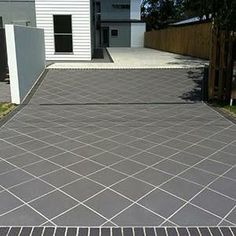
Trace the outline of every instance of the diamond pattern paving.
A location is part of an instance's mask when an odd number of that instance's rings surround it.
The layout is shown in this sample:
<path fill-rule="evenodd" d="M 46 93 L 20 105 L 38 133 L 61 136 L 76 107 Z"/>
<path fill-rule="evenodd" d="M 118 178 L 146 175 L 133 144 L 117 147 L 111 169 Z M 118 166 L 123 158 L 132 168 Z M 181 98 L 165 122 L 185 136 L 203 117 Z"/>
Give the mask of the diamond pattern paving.
<path fill-rule="evenodd" d="M 235 226 L 236 190 L 236 156 L 235 152 L 236 142 L 236 126 L 201 102 L 200 92 L 201 70 L 179 69 L 163 70 L 51 70 L 29 103 L 5 125 L 0 128 L 0 226 L 42 226 L 42 228 L 14 228 L 18 232 L 35 232 L 35 236 L 41 234 L 50 235 L 54 229 L 46 226 L 92 226 L 97 227 L 130 226 L 182 226 Z M 174 235 L 178 232 L 186 233 L 186 228 L 158 228 L 158 232 L 167 233 Z M 69 235 L 74 235 L 76 228 L 59 229 L 57 234 L 62 236 L 65 231 Z M 191 229 L 187 231 L 195 235 L 202 230 L 209 233 L 210 228 Z M 232 233 L 234 228 L 215 228 L 219 230 Z M 13 228 L 1 228 L 2 235 L 7 232 Z M 143 235 L 142 231 L 135 229 L 135 236 Z M 153 229 L 148 227 L 147 232 L 153 235 Z M 96 230 L 90 232 L 93 236 L 98 234 Z M 116 230 L 113 234 L 119 236 L 121 232 Z M 130 230 L 126 230 L 122 233 L 129 235 Z M 81 236 L 89 233 L 81 230 Z"/>

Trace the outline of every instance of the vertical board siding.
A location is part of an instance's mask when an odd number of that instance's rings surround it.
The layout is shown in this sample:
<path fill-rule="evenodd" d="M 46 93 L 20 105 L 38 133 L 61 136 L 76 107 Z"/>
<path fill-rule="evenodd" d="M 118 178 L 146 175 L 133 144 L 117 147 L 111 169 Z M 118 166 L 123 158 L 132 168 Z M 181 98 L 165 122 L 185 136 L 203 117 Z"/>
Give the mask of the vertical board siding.
<path fill-rule="evenodd" d="M 35 0 L 36 10 L 36 18 L 37 28 L 44 28 L 45 38 L 46 60 L 91 60 L 91 37 L 90 4 L 90 0 Z M 53 17 L 54 15 L 72 15 L 72 23 L 73 45 L 73 54 L 55 54 L 54 43 Z"/>
<path fill-rule="evenodd" d="M 206 59 L 209 59 L 210 53 L 210 49 L 212 34 L 212 23 L 200 23 L 202 24 L 197 24 L 185 26 L 171 27 L 166 29 L 147 32 L 145 34 L 145 47 L 177 53 Z"/>

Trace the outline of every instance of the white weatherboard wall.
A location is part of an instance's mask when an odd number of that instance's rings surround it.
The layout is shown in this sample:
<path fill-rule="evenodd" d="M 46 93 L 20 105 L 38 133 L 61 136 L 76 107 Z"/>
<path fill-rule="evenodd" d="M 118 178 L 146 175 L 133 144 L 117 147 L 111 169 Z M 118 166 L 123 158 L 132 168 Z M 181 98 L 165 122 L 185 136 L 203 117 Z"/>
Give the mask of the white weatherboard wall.
<path fill-rule="evenodd" d="M 27 95 L 31 90 L 38 79 L 45 69 L 45 60 L 44 37 L 44 33 L 42 29 L 21 26 L 11 25 L 5 25 L 6 35 L 7 48 L 8 62 L 10 78 L 10 83 L 12 103 L 18 104 L 22 103 Z"/>
<path fill-rule="evenodd" d="M 141 22 L 142 23 L 131 23 L 131 47 L 144 47 L 144 34 L 146 30 L 146 24 Z"/>
<path fill-rule="evenodd" d="M 90 0 L 35 0 L 36 16 L 36 24 L 38 28 L 44 28 L 45 38 L 46 60 L 91 60 L 91 35 L 90 4 Z M 61 53 L 55 53 L 54 39 L 53 15 L 72 15 L 73 52 L 65 54 Z"/>

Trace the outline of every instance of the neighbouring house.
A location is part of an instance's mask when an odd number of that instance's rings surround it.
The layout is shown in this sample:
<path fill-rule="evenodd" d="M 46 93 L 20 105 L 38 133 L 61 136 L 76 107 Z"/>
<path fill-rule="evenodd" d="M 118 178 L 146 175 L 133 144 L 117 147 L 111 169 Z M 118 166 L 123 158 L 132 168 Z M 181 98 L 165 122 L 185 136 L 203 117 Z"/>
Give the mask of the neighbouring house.
<path fill-rule="evenodd" d="M 55 61 L 59 60 L 63 61 L 68 60 L 76 61 L 87 60 L 91 60 L 95 51 L 104 47 L 143 47 L 144 41 L 144 33 L 146 29 L 145 23 L 141 22 L 140 10 L 141 0 L 35 0 L 36 18 L 36 24 L 38 28 L 44 28 L 45 40 L 46 60 L 50 60 Z"/>
<path fill-rule="evenodd" d="M 8 24 L 14 24 L 27 26 L 31 26 L 35 27 L 36 26 L 35 7 L 35 1 L 33 0 L 0 0 L 0 28 L 5 26 L 3 25 Z"/>
<path fill-rule="evenodd" d="M 26 26 L 31 26 L 35 27 L 36 25 L 35 7 L 35 3 L 34 0 L 0 0 L 0 81 L 5 79 L 6 78 L 7 70 L 7 58 L 5 34 L 5 30 L 4 28 L 5 24 L 14 24 Z"/>

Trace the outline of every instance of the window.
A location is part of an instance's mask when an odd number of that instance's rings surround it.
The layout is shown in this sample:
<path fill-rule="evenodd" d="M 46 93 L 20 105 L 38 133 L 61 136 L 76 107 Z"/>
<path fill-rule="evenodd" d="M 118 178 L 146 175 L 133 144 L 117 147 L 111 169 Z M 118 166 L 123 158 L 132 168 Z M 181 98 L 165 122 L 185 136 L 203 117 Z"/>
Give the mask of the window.
<path fill-rule="evenodd" d="M 72 24 L 71 15 L 55 15 L 53 16 L 54 26 L 54 30 L 55 48 L 55 52 L 73 52 L 72 37 Z"/>
<path fill-rule="evenodd" d="M 112 29 L 111 32 L 111 36 L 114 37 L 118 37 L 118 30 L 116 29 Z"/>
<path fill-rule="evenodd" d="M 128 4 L 112 4 L 113 8 L 120 9 L 130 9 L 130 5 Z"/>

